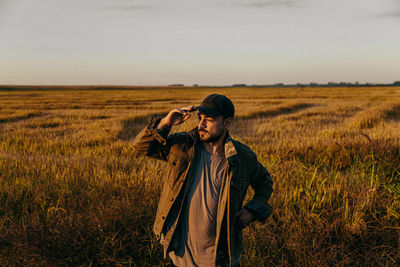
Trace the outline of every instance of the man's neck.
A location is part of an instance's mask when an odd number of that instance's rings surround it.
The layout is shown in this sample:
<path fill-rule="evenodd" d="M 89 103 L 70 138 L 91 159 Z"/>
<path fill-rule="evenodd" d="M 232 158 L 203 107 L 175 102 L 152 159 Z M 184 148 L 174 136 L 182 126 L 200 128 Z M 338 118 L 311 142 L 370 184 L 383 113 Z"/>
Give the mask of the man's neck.
<path fill-rule="evenodd" d="M 210 142 L 202 141 L 202 142 L 204 146 L 207 151 L 214 155 L 223 155 L 225 151 L 224 148 L 224 142 L 227 132 L 225 132 L 218 140 L 214 142 Z"/>

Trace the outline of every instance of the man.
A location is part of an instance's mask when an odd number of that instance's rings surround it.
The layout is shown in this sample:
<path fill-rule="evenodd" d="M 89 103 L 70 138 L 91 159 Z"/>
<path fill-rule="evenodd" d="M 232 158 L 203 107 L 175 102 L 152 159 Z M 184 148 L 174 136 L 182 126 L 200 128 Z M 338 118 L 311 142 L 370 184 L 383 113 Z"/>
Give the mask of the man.
<path fill-rule="evenodd" d="M 138 134 L 133 143 L 135 150 L 140 153 L 158 159 L 167 161 L 164 184 L 159 202 L 153 230 L 164 246 L 164 258 L 168 252 L 175 266 L 239 266 L 242 249 L 242 229 L 254 220 L 265 221 L 271 213 L 272 209 L 267 202 L 272 192 L 272 181 L 268 172 L 257 160 L 255 153 L 245 145 L 231 138 L 228 131 L 234 116 L 234 105 L 226 96 L 214 94 L 206 97 L 200 106 L 196 107 L 192 106 L 172 110 L 163 118 L 154 115 L 148 126 Z M 171 127 L 178 125 L 190 118 L 190 112 L 198 110 L 199 125 L 191 131 L 169 134 Z M 254 189 L 254 198 L 242 208 L 243 201 L 249 185 Z"/>

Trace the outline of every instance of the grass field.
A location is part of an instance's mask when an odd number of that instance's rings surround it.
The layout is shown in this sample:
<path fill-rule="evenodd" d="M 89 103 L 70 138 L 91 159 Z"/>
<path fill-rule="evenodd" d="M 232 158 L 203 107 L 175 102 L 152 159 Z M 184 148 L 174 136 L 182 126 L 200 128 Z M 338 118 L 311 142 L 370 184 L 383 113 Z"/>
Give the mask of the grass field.
<path fill-rule="evenodd" d="M 274 181 L 274 193 L 269 201 L 275 210 L 265 224 L 254 223 L 244 231 L 245 247 L 242 266 L 307 266 L 358 265 L 391 266 L 400 264 L 400 87 L 336 88 L 157 88 L 122 90 L 88 90 L 75 87 L 68 90 L 46 90 L 0 91 L 0 265 L 15 266 L 93 266 L 102 265 L 125 266 L 166 266 L 169 261 L 162 258 L 162 249 L 151 232 L 165 164 L 136 154 L 129 141 L 145 126 L 152 113 L 162 114 L 173 108 L 197 104 L 210 93 L 226 94 L 235 104 L 237 113 L 230 135 L 247 144 L 257 153 L 260 162 L 270 171 Z M 189 130 L 197 124 L 195 117 L 173 131 Z M 248 200 L 252 193 L 249 189 Z"/>

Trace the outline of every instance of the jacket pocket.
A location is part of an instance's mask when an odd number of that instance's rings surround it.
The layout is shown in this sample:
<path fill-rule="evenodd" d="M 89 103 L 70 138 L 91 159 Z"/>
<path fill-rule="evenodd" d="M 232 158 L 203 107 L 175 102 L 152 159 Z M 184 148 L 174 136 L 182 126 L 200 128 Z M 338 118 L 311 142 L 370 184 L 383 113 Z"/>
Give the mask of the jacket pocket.
<path fill-rule="evenodd" d="M 233 189 L 240 191 L 245 191 L 243 190 L 247 189 L 248 184 L 245 177 L 237 177 L 232 179 L 230 184 Z"/>
<path fill-rule="evenodd" d="M 231 191 L 231 195 L 232 199 L 234 199 L 240 201 L 240 205 L 243 200 L 247 191 L 249 185 L 245 177 L 237 177 L 236 179 L 232 179 L 230 185 Z"/>
<path fill-rule="evenodd" d="M 168 167 L 167 171 L 168 175 L 168 182 L 170 186 L 174 186 L 177 182 L 181 181 L 183 179 L 180 179 L 183 173 L 184 173 L 188 166 L 188 160 L 186 157 L 180 156 L 174 153 L 173 152 L 170 156 L 167 167 Z"/>

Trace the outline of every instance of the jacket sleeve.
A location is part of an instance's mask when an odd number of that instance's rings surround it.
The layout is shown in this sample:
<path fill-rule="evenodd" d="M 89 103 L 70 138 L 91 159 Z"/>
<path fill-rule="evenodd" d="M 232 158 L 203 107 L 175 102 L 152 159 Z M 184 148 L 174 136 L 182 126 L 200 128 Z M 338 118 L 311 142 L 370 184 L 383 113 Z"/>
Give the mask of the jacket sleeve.
<path fill-rule="evenodd" d="M 171 128 L 167 128 L 162 130 L 157 130 L 157 126 L 161 119 L 161 118 L 154 114 L 151 119 L 148 125 L 134 138 L 133 142 L 133 146 L 136 152 L 147 156 L 166 161 L 169 153 L 169 147 L 167 143 L 167 138 Z"/>
<path fill-rule="evenodd" d="M 267 203 L 272 193 L 273 189 L 273 182 L 271 177 L 269 173 L 264 166 L 256 160 L 257 163 L 251 175 L 250 184 L 254 191 L 254 196 L 252 200 L 247 203 L 244 207 L 254 215 L 256 220 L 263 222 L 271 215 L 272 211 L 272 207 Z"/>

